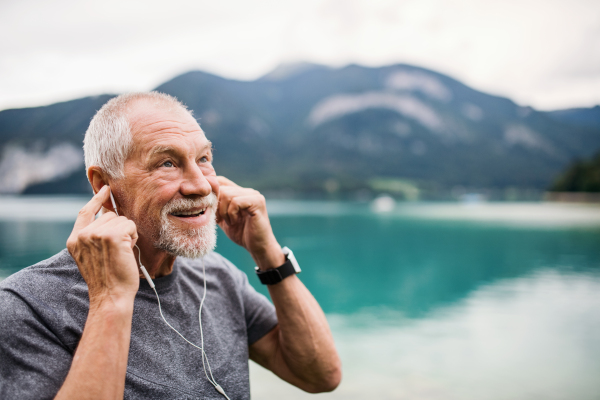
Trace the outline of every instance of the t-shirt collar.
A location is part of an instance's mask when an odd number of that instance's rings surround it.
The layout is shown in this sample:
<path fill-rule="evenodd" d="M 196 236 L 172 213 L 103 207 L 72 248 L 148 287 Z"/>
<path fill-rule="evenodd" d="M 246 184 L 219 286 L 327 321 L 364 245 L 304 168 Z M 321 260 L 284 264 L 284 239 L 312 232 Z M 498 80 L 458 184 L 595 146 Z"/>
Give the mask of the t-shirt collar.
<path fill-rule="evenodd" d="M 171 273 L 165 276 L 159 278 L 153 279 L 154 284 L 158 292 L 168 289 L 175 281 L 177 277 L 179 268 L 178 269 L 179 259 L 176 257 Z M 140 284 L 139 291 L 153 291 L 149 284 L 145 278 L 140 278 Z"/>

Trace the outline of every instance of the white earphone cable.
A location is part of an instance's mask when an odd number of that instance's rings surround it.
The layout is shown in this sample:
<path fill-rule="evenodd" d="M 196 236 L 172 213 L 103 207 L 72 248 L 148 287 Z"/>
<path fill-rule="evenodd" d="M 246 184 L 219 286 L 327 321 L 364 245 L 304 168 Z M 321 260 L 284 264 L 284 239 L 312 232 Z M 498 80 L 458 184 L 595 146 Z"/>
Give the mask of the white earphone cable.
<path fill-rule="evenodd" d="M 164 322 L 183 339 L 188 343 L 201 351 L 203 369 L 207 379 L 215 388 L 221 394 L 228 400 L 230 400 L 224 390 L 216 381 L 212 373 L 206 352 L 204 350 L 203 334 L 201 317 L 202 309 L 206 295 L 206 283 L 204 259 L 202 259 L 204 290 L 199 309 L 199 318 L 201 341 L 201 346 L 198 346 L 187 339 L 167 321 L 163 314 L 159 296 L 155 287 L 152 284 L 152 289 L 154 290 L 157 300 L 160 315 Z M 134 245 L 138 250 L 138 258 L 140 265 L 143 269 L 143 265 L 141 262 L 141 252 L 138 246 Z M 208 374 L 207 371 L 207 365 L 208 367 Z M 210 372 L 210 378 L 208 375 Z"/>
<path fill-rule="evenodd" d="M 206 284 L 206 276 L 204 258 L 202 258 L 203 286 L 204 290 L 199 309 L 199 319 L 201 342 L 201 347 L 198 346 L 187 339 L 167 321 L 163 314 L 159 296 L 152 280 L 141 261 L 141 251 L 135 243 L 134 246 L 138 251 L 138 259 L 141 270 L 149 284 L 154 291 L 156 296 L 160 315 L 164 322 L 174 331 L 189 344 L 198 349 L 201 350 L 203 370 L 207 379 L 214 387 L 214 388 L 228 400 L 230 400 L 224 390 L 216 381 L 212 373 L 206 352 L 204 350 L 203 333 L 201 315 L 203 306 L 206 296 L 207 289 Z M 115 202 L 111 190 L 110 197 L 116 215 L 119 216 Z M 208 370 L 210 374 L 210 379 L 206 370 L 206 366 L 208 366 Z"/>
<path fill-rule="evenodd" d="M 216 381 L 214 377 L 209 363 L 207 354 L 204 350 L 203 332 L 202 325 L 202 321 L 201 317 L 203 305 L 206 297 L 207 290 L 205 265 L 203 257 L 202 259 L 203 281 L 204 290 L 199 309 L 199 322 L 201 339 L 203 367 L 207 380 L 212 383 L 216 390 L 224 396 L 228 400 L 230 400 L 226 394 L 223 389 Z M 206 364 L 208 367 L 208 371 L 210 374 L 210 379 L 206 371 L 206 367 L 203 363 L 206 358 Z"/>

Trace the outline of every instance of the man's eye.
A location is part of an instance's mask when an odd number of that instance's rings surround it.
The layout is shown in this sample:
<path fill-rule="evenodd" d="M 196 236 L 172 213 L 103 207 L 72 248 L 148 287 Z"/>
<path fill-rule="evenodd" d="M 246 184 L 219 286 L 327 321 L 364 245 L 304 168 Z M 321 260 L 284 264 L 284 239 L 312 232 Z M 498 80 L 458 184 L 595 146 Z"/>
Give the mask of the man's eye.
<path fill-rule="evenodd" d="M 199 162 L 201 163 L 205 163 L 209 162 L 208 158 L 206 156 L 202 156 L 204 157 L 200 158 Z"/>
<path fill-rule="evenodd" d="M 173 163 L 171 161 L 167 161 L 163 163 L 162 166 L 170 168 L 171 167 L 173 167 Z"/>

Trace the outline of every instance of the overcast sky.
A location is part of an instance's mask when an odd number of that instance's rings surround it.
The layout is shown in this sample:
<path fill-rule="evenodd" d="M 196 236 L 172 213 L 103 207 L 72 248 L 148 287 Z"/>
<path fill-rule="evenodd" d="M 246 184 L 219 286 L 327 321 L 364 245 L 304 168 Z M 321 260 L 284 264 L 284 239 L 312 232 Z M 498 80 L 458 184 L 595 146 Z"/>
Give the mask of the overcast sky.
<path fill-rule="evenodd" d="M 275 0 L 146 0 L 140 1 L 0 0 L 0 109 L 41 105 L 88 95 L 150 89 L 182 72 L 199 69 L 236 79 L 254 79 L 268 72 L 282 62 L 308 61 L 335 66 L 357 63 L 370 66 L 406 63 L 422 66 L 447 74 L 479 90 L 508 97 L 522 105 L 531 105 L 539 109 L 555 109 L 600 104 L 600 0 L 307 0 L 297 1 Z"/>

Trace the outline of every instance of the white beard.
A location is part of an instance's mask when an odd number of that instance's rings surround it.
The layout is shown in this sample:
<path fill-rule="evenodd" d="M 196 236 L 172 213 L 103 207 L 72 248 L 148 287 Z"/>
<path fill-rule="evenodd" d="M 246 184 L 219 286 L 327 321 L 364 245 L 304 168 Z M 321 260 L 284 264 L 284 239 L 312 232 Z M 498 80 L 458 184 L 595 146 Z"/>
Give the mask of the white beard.
<path fill-rule="evenodd" d="M 211 194 L 203 198 L 197 200 L 185 199 L 177 199 L 166 204 L 161 211 L 161 227 L 158 240 L 154 244 L 155 247 L 175 256 L 180 256 L 188 258 L 198 258 L 202 257 L 211 251 L 216 247 L 216 217 L 215 210 L 218 202 L 215 193 Z M 188 210 L 197 207 L 207 207 L 206 212 L 209 219 L 208 223 L 200 228 L 194 229 L 182 230 L 174 225 L 169 219 L 168 215 L 174 212 Z"/>

